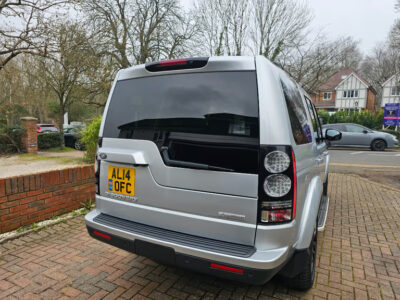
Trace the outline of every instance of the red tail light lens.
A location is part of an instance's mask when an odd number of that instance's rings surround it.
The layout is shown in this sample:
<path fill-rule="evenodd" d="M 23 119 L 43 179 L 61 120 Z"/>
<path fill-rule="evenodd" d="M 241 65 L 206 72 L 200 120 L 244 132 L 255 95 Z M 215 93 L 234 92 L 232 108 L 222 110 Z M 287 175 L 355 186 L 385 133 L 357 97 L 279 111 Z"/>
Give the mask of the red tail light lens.
<path fill-rule="evenodd" d="M 37 126 L 37 133 L 40 133 L 42 129 L 40 126 Z"/>
<path fill-rule="evenodd" d="M 296 218 L 295 217 L 296 207 L 297 187 L 297 180 L 296 165 L 295 156 L 293 150 L 292 152 L 292 156 L 293 174 L 293 210 L 292 219 Z"/>
<path fill-rule="evenodd" d="M 283 222 L 290 221 L 292 216 L 292 209 L 279 209 L 277 210 L 263 210 L 261 213 L 261 222 L 270 223 Z"/>

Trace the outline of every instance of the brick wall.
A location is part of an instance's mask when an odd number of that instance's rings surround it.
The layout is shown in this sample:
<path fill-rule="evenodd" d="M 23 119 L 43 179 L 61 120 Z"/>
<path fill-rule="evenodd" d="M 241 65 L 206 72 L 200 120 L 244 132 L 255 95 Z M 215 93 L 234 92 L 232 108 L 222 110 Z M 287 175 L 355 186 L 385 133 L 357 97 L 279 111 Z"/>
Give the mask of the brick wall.
<path fill-rule="evenodd" d="M 85 166 L 40 173 L 30 175 L 13 177 L 0 179 L 0 233 L 2 233 L 16 229 L 20 227 L 44 220 L 73 210 L 82 207 L 81 202 L 86 202 L 91 198 L 94 203 L 95 200 L 94 169 L 92 165 Z"/>

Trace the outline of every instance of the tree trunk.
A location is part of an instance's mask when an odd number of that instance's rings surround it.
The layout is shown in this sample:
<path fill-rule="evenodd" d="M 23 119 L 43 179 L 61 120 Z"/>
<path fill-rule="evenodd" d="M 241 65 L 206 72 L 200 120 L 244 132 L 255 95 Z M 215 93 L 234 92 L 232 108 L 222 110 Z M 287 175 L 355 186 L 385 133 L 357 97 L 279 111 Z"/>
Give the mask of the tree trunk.
<path fill-rule="evenodd" d="M 60 146 L 62 149 L 65 148 L 65 143 L 63 130 L 64 116 L 65 110 L 63 105 L 60 105 L 60 107 L 58 117 L 58 124 L 60 132 Z"/>

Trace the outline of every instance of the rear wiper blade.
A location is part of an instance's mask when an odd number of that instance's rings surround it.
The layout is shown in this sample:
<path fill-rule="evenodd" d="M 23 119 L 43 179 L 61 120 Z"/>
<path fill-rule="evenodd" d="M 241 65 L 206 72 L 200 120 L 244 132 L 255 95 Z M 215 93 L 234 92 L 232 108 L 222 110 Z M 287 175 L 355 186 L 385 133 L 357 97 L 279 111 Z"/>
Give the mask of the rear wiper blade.
<path fill-rule="evenodd" d="M 213 170 L 222 171 L 233 172 L 234 170 L 232 169 L 215 166 L 213 166 L 205 164 L 189 162 L 185 161 L 173 160 L 169 158 L 168 149 L 168 147 L 161 147 L 161 153 L 164 160 L 167 165 L 175 166 L 180 167 L 186 167 L 200 169 Z"/>

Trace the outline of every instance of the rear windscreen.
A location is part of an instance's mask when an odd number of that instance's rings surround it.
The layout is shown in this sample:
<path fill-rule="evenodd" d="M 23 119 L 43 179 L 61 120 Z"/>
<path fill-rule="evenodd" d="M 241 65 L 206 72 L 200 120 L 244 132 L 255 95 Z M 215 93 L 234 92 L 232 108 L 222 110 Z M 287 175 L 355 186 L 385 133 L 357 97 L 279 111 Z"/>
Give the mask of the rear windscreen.
<path fill-rule="evenodd" d="M 229 169 L 235 172 L 257 173 L 258 169 L 259 128 L 256 76 L 255 71 L 196 73 L 156 76 L 117 81 L 109 106 L 104 126 L 103 137 L 112 138 L 150 140 L 154 142 L 160 150 L 167 148 L 169 157 L 173 160 L 203 164 Z"/>

